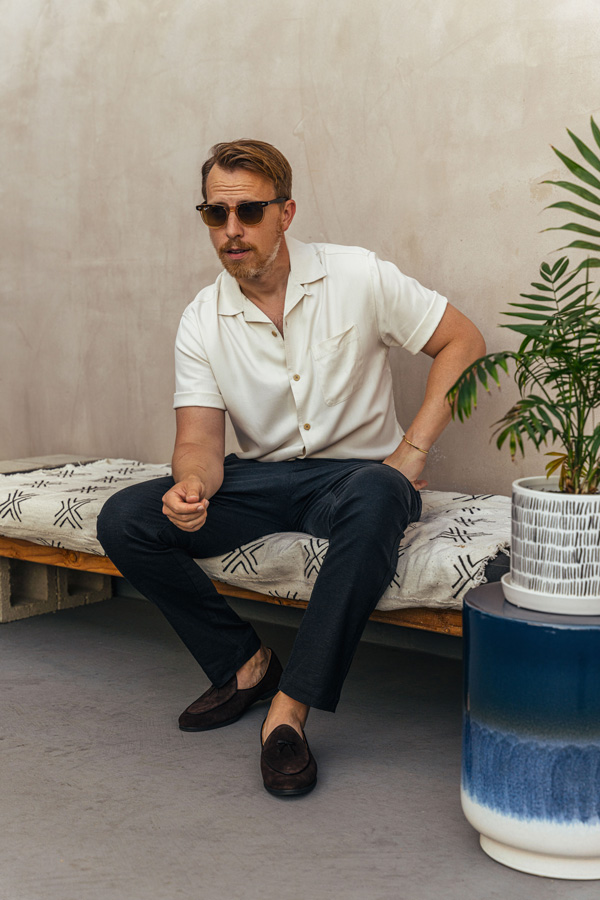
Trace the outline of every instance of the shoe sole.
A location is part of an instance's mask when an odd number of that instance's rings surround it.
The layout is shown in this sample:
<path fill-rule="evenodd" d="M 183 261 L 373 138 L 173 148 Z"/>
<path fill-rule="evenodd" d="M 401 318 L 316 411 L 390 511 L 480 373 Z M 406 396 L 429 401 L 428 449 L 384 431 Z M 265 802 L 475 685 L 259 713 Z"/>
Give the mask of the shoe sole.
<path fill-rule="evenodd" d="M 282 798 L 299 796 L 307 794 L 313 790 L 317 783 L 317 778 L 312 783 L 304 787 L 295 789 L 283 789 L 279 790 L 269 787 L 265 784 L 265 790 L 273 796 Z"/>
<path fill-rule="evenodd" d="M 242 718 L 249 709 L 257 703 L 264 702 L 273 698 L 277 692 L 278 688 L 259 697 L 243 711 L 234 717 L 222 722 L 207 726 L 185 726 L 179 725 L 179 730 L 186 732 L 200 732 L 219 729 L 217 728 L 225 727 L 238 721 Z"/>

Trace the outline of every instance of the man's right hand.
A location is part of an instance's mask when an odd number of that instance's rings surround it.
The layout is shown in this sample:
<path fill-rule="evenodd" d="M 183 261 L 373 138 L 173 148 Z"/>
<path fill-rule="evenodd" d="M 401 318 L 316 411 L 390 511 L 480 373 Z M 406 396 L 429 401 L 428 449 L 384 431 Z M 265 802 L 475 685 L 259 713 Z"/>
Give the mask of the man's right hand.
<path fill-rule="evenodd" d="M 162 511 L 172 523 L 182 530 L 190 532 L 197 531 L 205 524 L 209 502 L 204 496 L 205 488 L 201 480 L 196 476 L 192 476 L 174 485 L 162 498 L 163 502 Z"/>

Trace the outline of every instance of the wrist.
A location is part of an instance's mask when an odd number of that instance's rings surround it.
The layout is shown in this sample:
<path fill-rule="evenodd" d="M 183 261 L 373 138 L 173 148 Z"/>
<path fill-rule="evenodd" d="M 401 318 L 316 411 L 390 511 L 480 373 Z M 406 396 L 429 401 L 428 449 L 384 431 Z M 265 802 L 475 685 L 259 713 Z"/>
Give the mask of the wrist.
<path fill-rule="evenodd" d="M 402 438 L 402 443 L 408 446 L 415 451 L 416 451 L 424 457 L 426 457 L 429 452 L 430 448 L 424 441 L 420 443 L 415 440 L 410 439 L 404 434 Z"/>

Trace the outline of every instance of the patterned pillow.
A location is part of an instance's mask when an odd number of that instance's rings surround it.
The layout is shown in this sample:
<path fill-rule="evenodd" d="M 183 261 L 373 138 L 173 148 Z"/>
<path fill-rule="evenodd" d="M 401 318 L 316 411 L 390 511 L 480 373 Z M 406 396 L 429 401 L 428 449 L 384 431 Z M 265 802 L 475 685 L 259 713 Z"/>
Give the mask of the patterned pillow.
<path fill-rule="evenodd" d="M 473 495 L 450 492 L 422 491 L 423 510 L 420 521 L 409 526 L 400 547 L 396 575 L 377 606 L 380 610 L 388 610 L 416 606 L 439 608 L 460 608 L 466 591 L 482 582 L 486 563 L 510 546 L 510 498 L 491 494 Z M 93 463 L 0 476 L 0 534 L 47 545 L 104 555 L 96 536 L 96 518 L 105 500 L 112 494 L 128 485 L 170 474 L 170 466 L 163 464 L 145 464 L 137 461 L 105 459 Z M 297 533 L 280 533 L 248 544 L 222 556 L 204 560 L 199 563 L 210 577 L 234 585 L 279 597 L 308 600 L 328 546 L 328 541 Z"/>

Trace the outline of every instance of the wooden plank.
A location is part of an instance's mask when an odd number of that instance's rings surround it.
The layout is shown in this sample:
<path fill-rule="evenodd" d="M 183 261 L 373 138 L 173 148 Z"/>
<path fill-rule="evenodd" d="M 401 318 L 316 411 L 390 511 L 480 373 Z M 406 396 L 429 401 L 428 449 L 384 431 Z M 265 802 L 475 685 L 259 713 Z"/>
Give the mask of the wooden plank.
<path fill-rule="evenodd" d="M 120 573 L 107 557 L 77 551 L 37 544 L 19 539 L 0 536 L 0 556 L 5 557 L 63 567 L 101 574 L 120 576 Z"/>
<path fill-rule="evenodd" d="M 435 609 L 419 607 L 411 607 L 402 609 L 385 611 L 376 610 L 370 615 L 371 620 L 423 630 L 433 631 L 458 636 L 462 636 L 462 611 L 454 609 Z M 234 597 L 239 597 L 258 600 L 276 605 L 305 609 L 308 605 L 307 601 L 295 599 L 276 597 L 229 585 L 216 581 L 212 581 L 219 593 Z"/>
<path fill-rule="evenodd" d="M 77 551 L 37 544 L 28 541 L 0 536 L 0 557 L 5 557 L 121 577 L 121 573 L 107 557 Z M 419 607 L 386 611 L 375 610 L 371 616 L 372 620 L 406 627 L 458 636 L 462 636 L 462 614 L 460 610 L 447 609 L 441 610 Z M 275 605 L 306 609 L 307 601 L 276 597 L 217 581 L 212 581 L 218 592 L 223 595 L 265 602 Z"/>
<path fill-rule="evenodd" d="M 412 607 L 403 609 L 384 611 L 375 610 L 370 618 L 375 621 L 423 630 L 447 634 L 458 637 L 462 636 L 462 610 L 450 609 L 434 609 L 422 607 Z"/>

